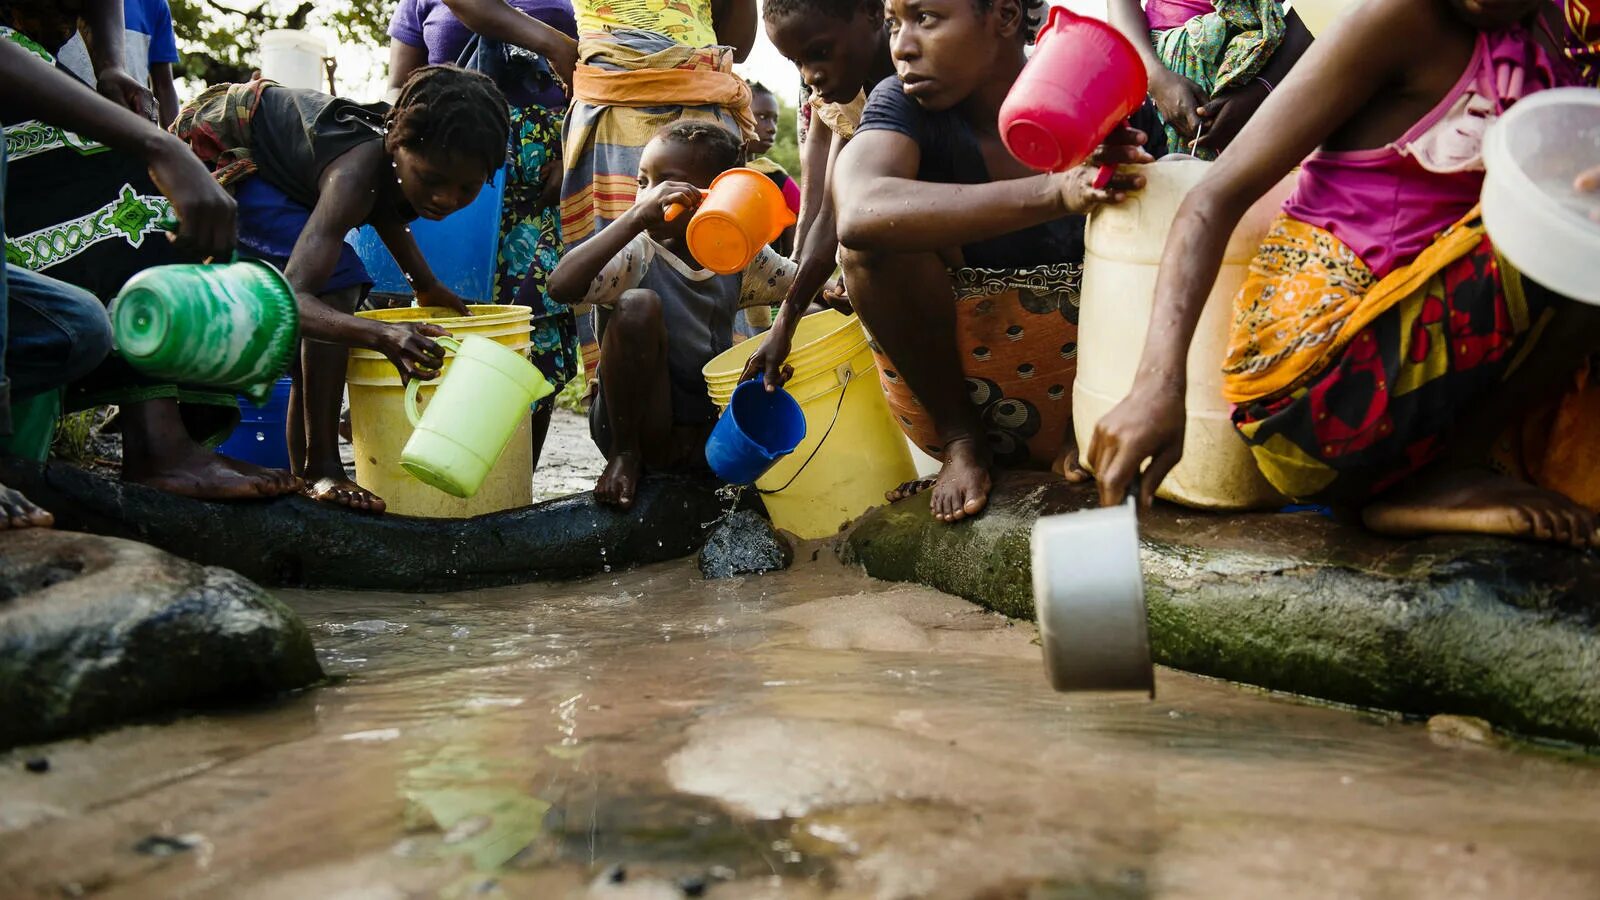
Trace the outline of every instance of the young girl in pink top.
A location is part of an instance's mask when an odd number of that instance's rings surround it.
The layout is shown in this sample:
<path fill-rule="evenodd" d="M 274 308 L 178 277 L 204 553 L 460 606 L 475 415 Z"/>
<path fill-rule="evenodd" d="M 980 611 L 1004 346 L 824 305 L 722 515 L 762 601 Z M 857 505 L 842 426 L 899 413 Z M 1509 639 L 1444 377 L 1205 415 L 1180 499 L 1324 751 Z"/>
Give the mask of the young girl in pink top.
<path fill-rule="evenodd" d="M 1134 388 L 1126 400 L 1099 422 L 1089 455 L 1106 503 L 1119 502 L 1148 459 L 1141 487 L 1145 502 L 1182 454 L 1185 367 L 1189 341 L 1233 227 L 1249 205 L 1303 160 L 1298 187 L 1260 250 L 1237 298 L 1223 391 L 1235 405 L 1234 422 L 1265 475 L 1288 496 L 1362 507 L 1368 527 L 1391 535 L 1479 532 L 1589 546 L 1600 544 L 1594 512 L 1560 494 L 1495 473 L 1486 466 L 1491 444 L 1520 411 L 1559 392 L 1563 383 L 1600 345 L 1600 310 L 1568 301 L 1517 274 L 1496 257 L 1475 211 L 1482 184 L 1481 139 L 1487 125 L 1522 97 L 1539 90 L 1582 82 L 1559 5 L 1546 0 L 1367 0 L 1317 43 L 1181 209 L 1167 243 L 1150 330 Z"/>

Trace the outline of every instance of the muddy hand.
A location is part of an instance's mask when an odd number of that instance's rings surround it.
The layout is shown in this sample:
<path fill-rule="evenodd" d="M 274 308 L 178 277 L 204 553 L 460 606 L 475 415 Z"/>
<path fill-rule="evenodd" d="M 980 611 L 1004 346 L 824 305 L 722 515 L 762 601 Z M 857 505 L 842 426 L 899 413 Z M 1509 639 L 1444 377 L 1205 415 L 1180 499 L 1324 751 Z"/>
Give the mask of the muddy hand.
<path fill-rule="evenodd" d="M 438 376 L 445 354 L 444 348 L 431 338 L 445 336 L 450 333 L 437 325 L 425 323 L 405 323 L 390 326 L 385 346 L 382 350 L 400 372 L 403 382 L 408 382 L 410 378 L 429 380 Z"/>
<path fill-rule="evenodd" d="M 1088 458 L 1097 478 L 1102 507 L 1121 504 L 1134 484 L 1138 486 L 1140 506 L 1148 508 L 1157 489 L 1166 475 L 1181 459 L 1186 421 L 1183 390 L 1137 384 L 1132 392 L 1097 423 L 1090 445 Z"/>
<path fill-rule="evenodd" d="M 1192 138 L 1197 135 L 1200 121 L 1196 113 L 1205 100 L 1206 95 L 1202 88 L 1190 79 L 1165 69 L 1163 74 L 1150 82 L 1150 93 L 1163 120 L 1171 124 L 1181 137 Z"/>
<path fill-rule="evenodd" d="M 741 375 L 740 382 L 762 376 L 767 391 L 772 392 L 788 382 L 793 375 L 793 368 L 785 363 L 791 347 L 791 335 L 783 322 L 778 322 L 769 332 L 761 347 L 749 359 Z"/>
<path fill-rule="evenodd" d="M 1193 147 L 1208 149 L 1218 153 L 1227 148 L 1269 95 L 1266 86 L 1261 81 L 1254 81 L 1242 87 L 1227 91 L 1209 101 L 1197 110 L 1197 114 L 1205 124 L 1204 133 L 1196 136 Z"/>
<path fill-rule="evenodd" d="M 158 120 L 158 105 L 152 92 L 142 83 L 120 67 L 111 67 L 99 72 L 96 88 L 98 92 L 119 105 L 153 122 Z"/>
<path fill-rule="evenodd" d="M 232 196 L 220 186 L 186 144 L 175 137 L 163 138 L 161 148 L 150 158 L 148 170 L 153 181 L 171 203 L 179 221 L 177 232 L 172 238 L 175 248 L 198 259 L 226 259 L 233 254 L 237 241 L 237 206 Z"/>

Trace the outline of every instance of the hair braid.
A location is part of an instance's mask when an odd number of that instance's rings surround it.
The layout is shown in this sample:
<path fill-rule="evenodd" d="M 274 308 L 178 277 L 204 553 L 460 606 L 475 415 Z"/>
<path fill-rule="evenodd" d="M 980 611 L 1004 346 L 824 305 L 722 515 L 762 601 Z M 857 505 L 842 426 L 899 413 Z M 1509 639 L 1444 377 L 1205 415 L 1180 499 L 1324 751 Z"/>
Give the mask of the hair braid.
<path fill-rule="evenodd" d="M 435 154 L 458 155 L 481 162 L 491 177 L 505 162 L 510 130 L 507 101 L 492 80 L 481 73 L 453 66 L 434 65 L 417 68 L 406 81 L 387 117 L 389 147 L 402 146 L 435 159 Z"/>

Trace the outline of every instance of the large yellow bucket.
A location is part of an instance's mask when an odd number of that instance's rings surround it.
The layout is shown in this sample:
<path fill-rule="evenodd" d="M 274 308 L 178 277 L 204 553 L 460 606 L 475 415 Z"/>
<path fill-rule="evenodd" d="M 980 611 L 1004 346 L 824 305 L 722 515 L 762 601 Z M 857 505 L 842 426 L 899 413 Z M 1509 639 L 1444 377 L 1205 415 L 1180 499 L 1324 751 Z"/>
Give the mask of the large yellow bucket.
<path fill-rule="evenodd" d="M 761 491 L 775 491 L 762 497 L 775 525 L 805 540 L 830 536 L 872 507 L 884 504 L 885 492 L 917 476 L 906 441 L 891 416 L 877 378 L 873 355 L 859 321 L 830 310 L 806 316 L 797 328 L 789 361 L 795 372 L 787 388 L 804 410 L 808 433 L 794 453 L 781 460 L 755 484 Z M 703 370 L 712 401 L 725 409 L 747 362 L 764 340 L 764 336 L 739 344 L 710 361 Z"/>
<path fill-rule="evenodd" d="M 531 414 L 524 414 L 505 450 L 471 499 L 457 498 L 419 481 L 401 467 L 402 451 L 413 430 L 405 410 L 405 391 L 395 366 L 376 350 L 351 349 L 347 377 L 357 482 L 384 499 L 391 514 L 441 518 L 464 518 L 532 504 Z M 402 308 L 358 313 L 361 317 L 388 322 L 427 321 L 447 329 L 458 339 L 477 334 L 525 355 L 530 347 L 530 308 L 517 306 L 473 305 L 473 316 L 462 317 L 442 308 Z M 435 391 L 434 383 L 425 383 L 418 395 L 424 407 Z M 455 355 L 448 352 L 443 370 L 447 371 Z"/>

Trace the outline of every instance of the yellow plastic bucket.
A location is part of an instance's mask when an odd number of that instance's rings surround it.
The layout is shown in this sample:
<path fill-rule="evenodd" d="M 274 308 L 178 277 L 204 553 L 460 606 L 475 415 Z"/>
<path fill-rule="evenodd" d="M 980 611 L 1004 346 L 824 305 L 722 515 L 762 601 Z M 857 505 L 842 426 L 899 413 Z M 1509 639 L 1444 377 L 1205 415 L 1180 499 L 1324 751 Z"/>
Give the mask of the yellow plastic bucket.
<path fill-rule="evenodd" d="M 441 518 L 464 518 L 529 505 L 532 501 L 531 413 L 524 412 L 497 461 L 472 498 L 453 497 L 413 477 L 401 466 L 402 454 L 413 430 L 406 411 L 405 389 L 393 364 L 376 350 L 351 349 L 347 378 L 357 482 L 384 499 L 392 514 Z M 402 308 L 359 313 L 360 317 L 389 322 L 427 321 L 449 330 L 458 340 L 474 335 L 484 337 L 525 356 L 529 350 L 531 312 L 527 307 L 474 305 L 472 317 L 462 317 L 442 308 Z M 418 393 L 425 408 L 437 388 L 439 379 L 424 384 Z M 447 351 L 443 372 L 448 372 L 456 354 Z"/>
<path fill-rule="evenodd" d="M 799 402 L 807 420 L 807 435 L 793 453 L 781 460 L 756 483 L 757 489 L 770 492 L 762 497 L 775 525 L 805 540 L 830 536 L 872 507 L 884 504 L 885 492 L 917 476 L 903 433 L 893 420 L 880 387 L 866 333 L 856 319 L 830 310 L 806 316 L 797 328 L 789 361 L 795 372 L 786 389 Z M 747 362 L 764 340 L 765 336 L 736 345 L 711 361 L 703 370 L 711 399 L 720 408 L 726 408 Z"/>

